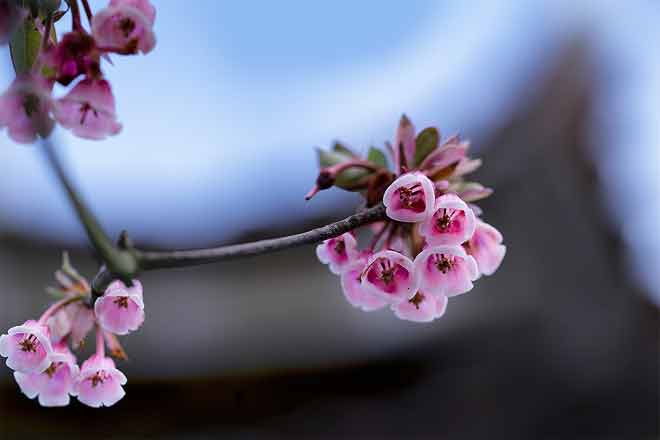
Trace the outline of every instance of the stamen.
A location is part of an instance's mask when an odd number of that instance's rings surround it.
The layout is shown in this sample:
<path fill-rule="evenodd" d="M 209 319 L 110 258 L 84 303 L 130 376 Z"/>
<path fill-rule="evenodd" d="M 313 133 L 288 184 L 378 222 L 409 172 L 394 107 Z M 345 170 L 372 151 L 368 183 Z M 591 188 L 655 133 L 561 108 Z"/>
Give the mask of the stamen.
<path fill-rule="evenodd" d="M 440 258 L 436 253 L 436 266 L 438 270 L 445 274 L 452 269 L 453 264 L 454 263 L 447 258 L 446 258 L 444 254 L 440 254 Z"/>
<path fill-rule="evenodd" d="M 126 17 L 119 21 L 118 26 L 118 28 L 122 31 L 124 38 L 129 38 L 129 37 L 136 27 L 134 21 L 131 19 Z"/>
<path fill-rule="evenodd" d="M 346 252 L 345 251 L 346 246 L 343 240 L 337 240 L 335 243 L 334 248 L 335 252 L 340 255 L 342 255 Z"/>
<path fill-rule="evenodd" d="M 18 344 L 21 346 L 21 350 L 24 352 L 31 352 L 36 353 L 37 351 L 38 342 L 36 337 L 34 335 L 30 335 L 30 336 L 26 338 Z"/>
<path fill-rule="evenodd" d="M 419 292 L 418 292 L 408 301 L 412 304 L 415 305 L 416 309 L 419 310 L 419 306 L 422 302 L 424 300 L 425 296 Z"/>
<path fill-rule="evenodd" d="M 31 117 L 33 114 L 38 112 L 40 100 L 36 95 L 32 94 L 27 94 L 23 100 L 23 107 L 25 112 L 28 117 Z"/>
<path fill-rule="evenodd" d="M 112 302 L 118 306 L 118 308 L 123 308 L 128 309 L 128 299 L 130 299 L 126 296 L 121 296 L 123 297 L 118 297 Z"/>
<path fill-rule="evenodd" d="M 92 387 L 96 388 L 99 384 L 103 384 L 105 380 L 107 380 L 109 377 L 105 372 L 104 370 L 99 370 L 92 376 L 87 378 L 86 380 L 88 380 L 92 382 Z"/>

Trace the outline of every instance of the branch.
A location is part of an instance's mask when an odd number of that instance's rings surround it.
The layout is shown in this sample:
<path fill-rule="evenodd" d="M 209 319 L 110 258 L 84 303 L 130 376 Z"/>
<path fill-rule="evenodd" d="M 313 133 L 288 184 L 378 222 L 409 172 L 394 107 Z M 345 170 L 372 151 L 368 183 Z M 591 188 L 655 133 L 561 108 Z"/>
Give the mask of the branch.
<path fill-rule="evenodd" d="M 344 233 L 365 225 L 385 219 L 385 207 L 381 204 L 375 207 L 367 209 L 344 219 L 309 231 L 293 235 L 247 243 L 200 249 L 156 252 L 132 249 L 132 253 L 136 257 L 139 270 L 144 271 L 168 268 L 185 267 L 211 263 L 232 259 L 269 253 L 314 243 L 338 236 Z M 92 282 L 92 289 L 95 295 L 101 295 L 107 287 L 115 278 L 109 270 L 102 268 Z"/>

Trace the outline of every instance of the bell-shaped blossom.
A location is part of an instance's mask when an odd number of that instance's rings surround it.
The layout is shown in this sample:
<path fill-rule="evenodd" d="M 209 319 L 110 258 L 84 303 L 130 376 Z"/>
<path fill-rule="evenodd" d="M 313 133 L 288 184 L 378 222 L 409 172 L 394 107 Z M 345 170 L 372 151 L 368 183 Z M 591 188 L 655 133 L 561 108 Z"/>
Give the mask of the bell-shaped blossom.
<path fill-rule="evenodd" d="M 141 326 L 145 318 L 142 285 L 138 280 L 132 280 L 132 287 L 127 287 L 123 282 L 116 280 L 107 288 L 103 296 L 97 299 L 94 306 L 94 311 L 99 324 L 104 330 L 120 335 L 124 335 L 136 330 Z"/>
<path fill-rule="evenodd" d="M 50 94 L 52 86 L 41 77 L 27 74 L 17 76 L 6 92 L 0 96 L 0 127 L 7 127 L 9 136 L 15 141 L 21 143 L 30 143 L 35 141 L 38 135 L 45 137 L 49 135 L 54 124 L 49 115 L 52 105 L 52 100 Z"/>
<path fill-rule="evenodd" d="M 444 194 L 436 199 L 433 214 L 426 219 L 420 226 L 420 232 L 425 238 L 428 244 L 433 245 L 460 245 L 469 239 L 474 232 L 476 222 L 474 213 L 468 205 L 455 194 Z"/>
<path fill-rule="evenodd" d="M 484 275 L 492 275 L 499 267 L 506 253 L 506 246 L 502 244 L 503 238 L 500 232 L 492 226 L 480 220 L 477 220 L 476 228 L 472 238 L 464 245 L 468 254 L 475 258 L 480 273 Z"/>
<path fill-rule="evenodd" d="M 389 250 L 385 250 L 374 254 L 370 257 L 362 273 L 362 285 L 365 292 L 381 297 L 391 304 L 402 302 L 410 298 L 417 292 L 418 280 L 414 273 L 414 269 L 413 262 L 406 256 L 394 251 Z"/>
<path fill-rule="evenodd" d="M 437 296 L 419 291 L 411 299 L 392 306 L 392 309 L 397 317 L 403 320 L 418 322 L 430 322 L 444 315 L 448 301 L 447 296 Z"/>
<path fill-rule="evenodd" d="M 93 310 L 80 302 L 76 302 L 65 307 L 54 314 L 48 321 L 51 336 L 51 340 L 55 343 L 63 340 L 64 338 L 69 337 L 73 347 L 77 349 L 93 327 L 95 319 Z"/>
<path fill-rule="evenodd" d="M 99 53 L 95 44 L 94 38 L 86 32 L 82 31 L 74 31 L 63 35 L 61 39 L 56 45 L 49 48 L 43 52 L 42 59 L 45 65 L 50 67 L 53 71 L 54 79 L 65 86 L 68 85 L 81 74 L 85 74 L 93 77 L 100 76 Z"/>
<path fill-rule="evenodd" d="M 155 10 L 147 10 L 148 2 L 140 1 L 115 1 L 108 7 L 95 14 L 92 20 L 92 33 L 100 50 L 110 50 L 125 54 L 133 54 L 139 51 L 146 54 L 154 48 L 156 40 L 153 30 L 153 21 L 155 17 Z"/>
<path fill-rule="evenodd" d="M 412 167 L 414 164 L 415 151 L 416 147 L 415 137 L 416 131 L 415 127 L 408 117 L 404 114 L 401 118 L 395 135 L 395 139 L 393 147 L 394 151 L 394 155 L 395 169 L 398 173 L 402 173 L 404 164 L 408 168 Z M 400 155 L 403 151 L 403 156 Z"/>
<path fill-rule="evenodd" d="M 38 396 L 39 404 L 45 407 L 52 407 L 65 406 L 70 403 L 70 395 L 73 390 L 73 384 L 79 373 L 79 369 L 74 356 L 69 350 L 65 343 L 60 343 L 53 347 L 54 351 L 50 358 L 51 362 L 50 366 L 42 373 L 27 373 L 15 372 L 14 376 L 21 390 L 28 398 L 32 399 Z"/>
<path fill-rule="evenodd" d="M 126 396 L 123 387 L 127 382 L 126 376 L 116 368 L 114 361 L 110 358 L 95 354 L 83 363 L 80 373 L 74 382 L 72 395 L 77 396 L 80 402 L 91 407 L 98 408 L 102 406 L 110 407 Z"/>
<path fill-rule="evenodd" d="M 58 122 L 64 127 L 72 130 L 75 135 L 89 139 L 103 139 L 110 135 L 118 134 L 122 127 L 116 120 L 115 101 L 109 82 L 103 79 L 85 79 L 77 84 L 69 93 L 55 102 L 54 114 Z"/>
<path fill-rule="evenodd" d="M 435 196 L 435 191 L 434 186 L 430 179 L 423 174 L 418 172 L 404 174 L 396 179 L 386 190 L 383 197 L 383 202 L 386 207 L 386 214 L 391 219 L 403 222 L 419 222 L 424 220 L 431 215 L 433 211 Z"/>
<path fill-rule="evenodd" d="M 317 246 L 316 253 L 319 260 L 324 264 L 328 264 L 331 272 L 335 274 L 341 274 L 346 267 L 359 257 L 359 252 L 357 248 L 357 242 L 355 237 L 351 232 L 347 232 L 338 237 L 333 238 L 326 240 Z"/>
<path fill-rule="evenodd" d="M 380 309 L 386 306 L 389 303 L 382 297 L 369 292 L 363 287 L 362 275 L 368 258 L 365 256 L 350 264 L 341 275 L 341 286 L 344 294 L 349 303 L 354 306 L 368 312 Z"/>
<path fill-rule="evenodd" d="M 156 15 L 156 10 L 154 6 L 147 0 L 111 0 L 110 5 L 112 7 L 131 7 L 135 8 L 141 12 L 149 21 L 153 25 L 155 21 Z"/>
<path fill-rule="evenodd" d="M 6 365 L 13 370 L 24 373 L 41 373 L 47 369 L 51 363 L 51 358 L 53 351 L 48 326 L 40 324 L 36 321 L 30 320 L 21 325 L 10 328 L 6 334 L 0 336 L 0 356 L 7 357 Z"/>
<path fill-rule="evenodd" d="M 467 254 L 461 246 L 433 246 L 425 249 L 414 259 L 414 266 L 415 274 L 419 280 L 419 287 L 421 291 L 438 296 L 454 296 L 467 292 L 472 289 L 474 280 L 478 279 L 478 271 L 477 264 L 473 257 Z"/>

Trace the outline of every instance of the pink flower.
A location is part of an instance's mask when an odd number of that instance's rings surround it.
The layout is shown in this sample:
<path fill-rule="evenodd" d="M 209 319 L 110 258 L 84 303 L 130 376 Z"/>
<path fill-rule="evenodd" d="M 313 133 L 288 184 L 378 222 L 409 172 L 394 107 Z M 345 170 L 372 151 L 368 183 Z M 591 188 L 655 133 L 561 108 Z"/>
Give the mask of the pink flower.
<path fill-rule="evenodd" d="M 92 33 L 100 50 L 109 50 L 126 54 L 133 54 L 139 51 L 146 54 L 155 47 L 155 36 L 153 32 L 153 22 L 155 18 L 155 9 L 146 1 L 120 1 L 112 1 L 110 6 L 95 14 L 92 21 Z"/>
<path fill-rule="evenodd" d="M 74 348 L 78 348 L 86 336 L 91 330 L 95 322 L 94 312 L 84 304 L 78 302 L 69 305 L 63 308 L 56 313 L 48 320 L 48 324 L 51 335 L 51 340 L 55 343 L 63 340 L 64 338 L 69 337 Z"/>
<path fill-rule="evenodd" d="M 156 10 L 154 6 L 150 4 L 149 0 L 111 0 L 110 5 L 112 7 L 132 7 L 140 11 L 149 21 L 152 26 L 155 21 L 156 14 Z"/>
<path fill-rule="evenodd" d="M 16 371 L 24 373 L 41 373 L 47 369 L 51 363 L 51 357 L 53 350 L 50 339 L 48 326 L 40 324 L 36 321 L 31 320 L 26 322 L 22 325 L 13 327 L 9 329 L 7 335 L 0 335 L 0 355 L 7 358 L 6 363 L 8 367 Z"/>
<path fill-rule="evenodd" d="M 362 273 L 362 285 L 365 292 L 377 296 L 386 300 L 390 304 L 402 302 L 410 298 L 416 293 L 418 285 L 418 280 L 414 273 L 414 269 L 413 262 L 407 257 L 397 252 L 389 250 L 385 250 L 372 255 L 369 259 Z"/>
<path fill-rule="evenodd" d="M 410 169 L 414 164 L 414 160 L 416 147 L 415 136 L 415 127 L 408 117 L 404 114 L 401 118 L 396 133 L 393 147 L 394 153 L 395 170 L 398 174 L 404 171 L 402 167 L 404 163 Z M 404 155 L 402 159 L 401 155 L 402 151 Z"/>
<path fill-rule="evenodd" d="M 54 346 L 54 352 L 51 357 L 51 362 L 49 367 L 42 373 L 32 373 L 28 374 L 15 371 L 14 376 L 21 390 L 28 398 L 32 399 L 38 396 L 39 404 L 45 407 L 50 407 L 65 406 L 69 404 L 74 381 L 77 378 L 79 371 L 74 355 L 70 352 L 66 344 L 62 343 Z"/>
<path fill-rule="evenodd" d="M 418 172 L 404 174 L 396 179 L 386 190 L 383 198 L 383 202 L 386 207 L 386 213 L 389 218 L 403 222 L 417 222 L 425 220 L 433 212 L 433 208 L 435 196 L 434 186 L 430 179 L 423 174 Z"/>
<path fill-rule="evenodd" d="M 360 255 L 357 249 L 357 241 L 352 233 L 348 232 L 338 237 L 326 240 L 317 246 L 316 250 L 317 256 L 323 264 L 328 264 L 331 272 L 335 274 L 339 274 Z"/>
<path fill-rule="evenodd" d="M 54 114 L 59 123 L 64 127 L 72 130 L 75 135 L 89 139 L 103 139 L 110 135 L 116 135 L 123 127 L 116 121 L 115 102 L 110 85 L 105 79 L 85 79 L 77 84 L 67 95 L 55 102 Z"/>
<path fill-rule="evenodd" d="M 466 203 L 454 194 L 444 194 L 436 199 L 433 215 L 428 218 L 420 227 L 420 233 L 425 237 L 428 244 L 433 245 L 459 245 L 468 240 L 474 232 L 476 222 L 474 213 Z"/>
<path fill-rule="evenodd" d="M 349 265 L 341 275 L 341 284 L 344 295 L 350 304 L 367 312 L 381 309 L 389 303 L 382 297 L 366 291 L 363 286 L 361 276 L 365 267 L 367 258 L 360 258 Z"/>
<path fill-rule="evenodd" d="M 24 74 L 16 77 L 9 89 L 0 97 L 0 127 L 8 127 L 9 136 L 15 141 L 21 143 L 30 143 L 35 141 L 38 134 L 44 137 L 49 135 L 53 127 L 53 122 L 49 115 L 52 105 L 52 101 L 50 95 L 51 85 L 41 77 Z"/>
<path fill-rule="evenodd" d="M 92 356 L 83 363 L 80 373 L 74 383 L 72 395 L 77 396 L 80 402 L 91 407 L 98 408 L 102 406 L 111 407 L 125 396 L 125 392 L 122 387 L 127 383 L 127 379 L 125 375 L 116 368 L 112 359 L 97 354 Z"/>
<path fill-rule="evenodd" d="M 476 261 L 480 273 L 486 275 L 492 275 L 499 267 L 506 253 L 506 246 L 502 245 L 503 238 L 500 232 L 492 226 L 478 219 L 477 221 L 475 232 L 471 239 L 464 245 L 468 254 L 472 256 Z"/>
<path fill-rule="evenodd" d="M 479 276 L 476 262 L 472 256 L 468 255 L 461 246 L 434 246 L 424 250 L 414 260 L 415 275 L 419 278 L 420 290 L 438 296 L 446 296 L 450 297 L 467 292 L 472 289 L 474 280 Z"/>
<path fill-rule="evenodd" d="M 100 76 L 99 54 L 92 36 L 85 32 L 81 31 L 74 31 L 64 35 L 56 46 L 50 48 L 44 52 L 42 56 L 45 64 L 55 70 L 54 79 L 65 86 L 70 84 L 75 78 L 82 74 L 86 74 L 90 76 Z"/>
<path fill-rule="evenodd" d="M 120 335 L 124 335 L 136 330 L 141 326 L 145 318 L 142 286 L 139 281 L 133 279 L 133 286 L 127 287 L 121 281 L 117 280 L 112 283 L 106 290 L 104 295 L 97 299 L 94 306 L 94 311 L 98 322 L 104 330 Z"/>
<path fill-rule="evenodd" d="M 392 306 L 393 311 L 397 317 L 403 320 L 418 322 L 430 322 L 442 316 L 445 312 L 448 300 L 446 296 L 437 296 L 430 294 L 426 294 L 419 291 L 411 299 Z"/>

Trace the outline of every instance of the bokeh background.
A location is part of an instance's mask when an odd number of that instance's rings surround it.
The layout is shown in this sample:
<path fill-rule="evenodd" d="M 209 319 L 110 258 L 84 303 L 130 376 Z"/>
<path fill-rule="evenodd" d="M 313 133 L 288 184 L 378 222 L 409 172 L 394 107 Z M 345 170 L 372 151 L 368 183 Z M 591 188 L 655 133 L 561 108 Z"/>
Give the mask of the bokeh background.
<path fill-rule="evenodd" d="M 313 149 L 339 139 L 362 151 L 392 138 L 400 114 L 405 111 L 420 128 L 436 124 L 445 135 L 461 132 L 486 163 L 476 178 L 497 191 L 483 206 L 486 220 L 502 230 L 509 252 L 497 275 L 481 280 L 470 294 L 451 300 L 445 318 L 428 325 L 399 321 L 387 312 L 362 313 L 344 302 L 337 278 L 316 261 L 312 247 L 209 266 L 143 274 L 148 319 L 140 332 L 123 339 L 131 360 L 119 366 L 129 376 L 128 397 L 113 408 L 95 411 L 76 403 L 65 409 L 46 410 L 21 395 L 4 365 L 0 375 L 0 438 L 142 438 L 235 438 L 564 438 L 649 439 L 658 437 L 660 258 L 660 6 L 656 1 L 593 2 L 522 0 L 381 2 L 156 1 L 158 46 L 148 57 L 116 57 L 104 71 L 114 86 L 123 132 L 101 143 L 76 139 L 60 129 L 54 134 L 77 184 L 110 233 L 127 229 L 138 245 L 150 248 L 192 247 L 244 241 L 304 230 L 351 214 L 359 200 L 351 194 L 328 190 L 307 204 L 302 198 L 317 174 Z M 65 248 L 71 251 L 74 264 L 91 277 L 98 267 L 80 226 L 38 147 L 15 145 L 2 133 L 0 190 L 0 327 L 5 329 L 38 313 L 49 301 L 44 292 Z M 4 89 L 13 80 L 7 49 L 0 50 L 0 86 Z M 92 1 L 95 10 L 106 2 Z"/>

